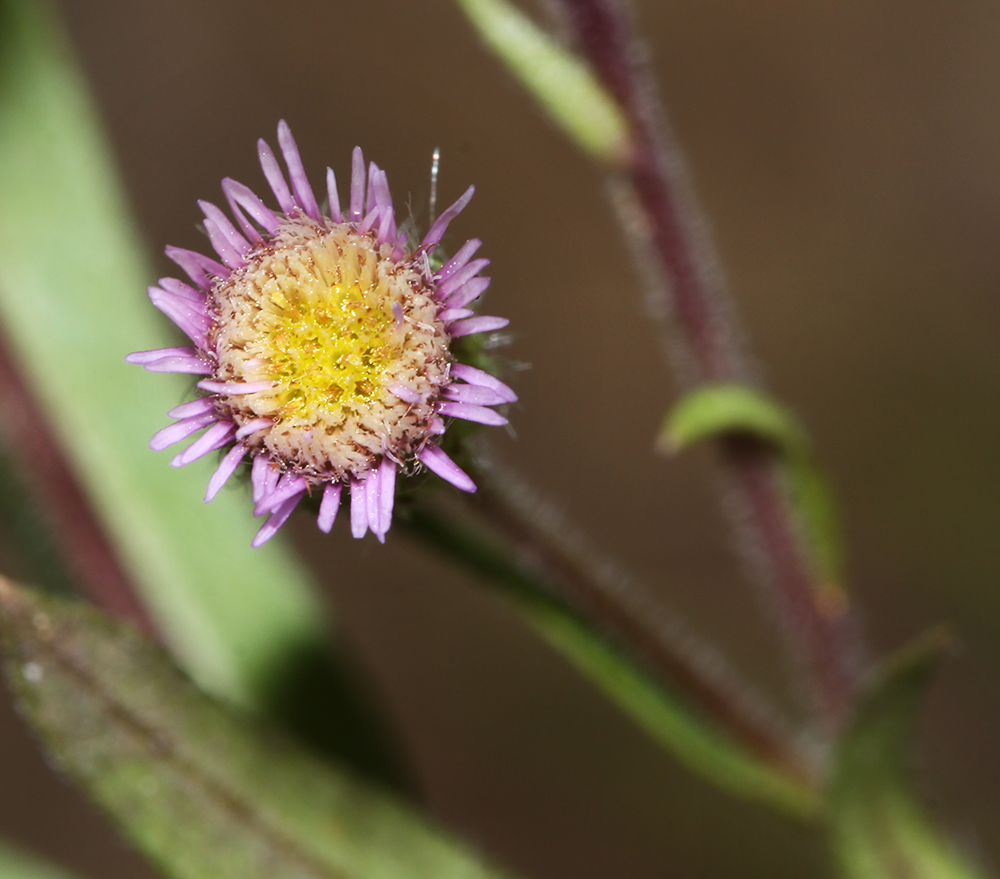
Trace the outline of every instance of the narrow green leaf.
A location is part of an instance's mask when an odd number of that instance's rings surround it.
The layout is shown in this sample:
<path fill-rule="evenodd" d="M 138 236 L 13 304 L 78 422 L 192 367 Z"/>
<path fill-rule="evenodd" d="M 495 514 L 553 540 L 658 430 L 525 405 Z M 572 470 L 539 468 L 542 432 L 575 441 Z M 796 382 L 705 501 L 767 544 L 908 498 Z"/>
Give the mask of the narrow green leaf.
<path fill-rule="evenodd" d="M 62 870 L 20 850 L 0 842 L 0 879 L 74 879 L 70 874 Z"/>
<path fill-rule="evenodd" d="M 702 386 L 682 397 L 665 418 L 657 442 L 658 449 L 666 453 L 672 453 L 701 442 L 729 434 L 750 435 L 775 447 L 787 465 L 787 474 L 792 501 L 800 512 L 816 568 L 821 577 L 822 590 L 820 598 L 831 613 L 839 613 L 847 603 L 842 586 L 845 579 L 845 551 L 836 507 L 826 479 L 815 462 L 806 432 L 795 417 L 770 396 L 755 388 L 739 383 L 719 383 Z"/>
<path fill-rule="evenodd" d="M 627 122 L 617 104 L 597 80 L 583 61 L 565 49 L 506 0 L 458 0 L 459 4 L 488 46 L 506 63 L 510 70 L 533 95 L 556 123 L 560 125 L 578 146 L 596 158 L 614 165 L 621 165 L 627 156 L 630 138 Z"/>
<path fill-rule="evenodd" d="M 0 2 L 0 316 L 25 376 L 49 412 L 50 422 L 157 620 L 183 665 L 204 687 L 246 706 L 260 706 L 268 697 L 289 654 L 322 641 L 322 614 L 303 571 L 277 542 L 256 552 L 248 547 L 255 528 L 244 491 L 225 492 L 210 505 L 200 503 L 214 462 L 207 459 L 178 471 L 146 447 L 150 436 L 169 421 L 165 413 L 188 395 L 191 383 L 176 375 L 151 376 L 122 362 L 128 352 L 177 344 L 144 293 L 153 276 L 144 259 L 89 98 L 74 66 L 67 45 L 41 2 Z"/>
<path fill-rule="evenodd" d="M 744 751 L 739 745 L 688 707 L 681 698 L 658 685 L 614 648 L 562 607 L 522 594 L 511 595 L 515 605 L 547 642 L 558 650 L 610 697 L 649 735 L 690 769 L 740 798 L 764 802 L 793 817 L 807 818 L 817 815 L 821 807 L 817 795 L 798 778 L 781 772 Z"/>
<path fill-rule="evenodd" d="M 113 817 L 136 846 L 173 879 L 493 879 L 502 876 L 393 799 L 343 771 L 324 764 L 211 700 L 190 683 L 160 650 L 132 630 L 114 622 L 88 606 L 0 583 L 0 628 L 7 675 L 24 714 L 40 733 L 52 757 Z"/>
<path fill-rule="evenodd" d="M 967 861 L 926 816 L 911 791 L 906 777 L 907 763 L 917 711 L 933 673 L 951 637 L 939 629 L 887 662 L 863 697 L 854 722 L 842 739 L 836 758 L 831 787 L 830 810 L 835 848 L 847 879 L 982 879 L 985 875 Z"/>
<path fill-rule="evenodd" d="M 627 714 L 646 733 L 692 771 L 736 796 L 764 803 L 789 816 L 811 821 L 822 808 L 817 794 L 800 775 L 767 762 L 744 747 L 688 704 L 684 697 L 651 678 L 572 611 L 547 593 L 546 588 L 499 547 L 457 518 L 443 516 L 424 506 L 413 506 L 400 523 L 422 539 L 501 587 L 503 596 L 549 644 L 573 664 Z"/>

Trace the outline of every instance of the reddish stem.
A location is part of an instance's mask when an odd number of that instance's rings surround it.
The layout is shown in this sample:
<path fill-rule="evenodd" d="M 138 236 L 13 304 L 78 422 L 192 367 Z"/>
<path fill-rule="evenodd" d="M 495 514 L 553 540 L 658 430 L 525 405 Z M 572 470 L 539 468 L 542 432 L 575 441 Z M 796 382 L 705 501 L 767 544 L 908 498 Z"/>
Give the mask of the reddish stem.
<path fill-rule="evenodd" d="M 814 769 L 771 707 L 762 702 L 744 682 L 737 679 L 717 654 L 708 655 L 692 638 L 679 636 L 631 590 L 623 590 L 621 583 L 609 584 L 598 572 L 599 566 L 578 546 L 572 546 L 570 535 L 563 529 L 543 526 L 539 519 L 537 498 L 520 497 L 516 481 L 508 474 L 481 475 L 479 492 L 467 499 L 497 531 L 517 547 L 521 555 L 537 567 L 565 601 L 586 618 L 597 621 L 604 634 L 619 645 L 627 645 L 628 652 L 638 665 L 682 695 L 686 704 L 716 724 L 758 759 L 811 788 L 816 782 Z M 639 600 L 626 600 L 626 592 Z"/>
<path fill-rule="evenodd" d="M 53 536 L 56 545 L 74 580 L 88 597 L 115 618 L 131 623 L 155 638 L 155 627 L 136 596 L 133 586 L 62 451 L 41 409 L 12 358 L 9 345 L 0 333 L 0 438 L 8 450 L 8 458 L 18 468 L 18 476 L 31 487 L 32 499 L 37 502 Z"/>
<path fill-rule="evenodd" d="M 712 247 L 688 190 L 679 153 L 670 137 L 623 0 L 553 0 L 563 14 L 572 39 L 610 93 L 618 100 L 632 126 L 633 149 L 625 171 L 630 199 L 629 209 L 638 212 L 641 223 L 626 223 L 626 228 L 645 230 L 637 235 L 639 248 L 668 294 L 675 320 L 687 350 L 691 384 L 718 381 L 747 381 L 748 369 L 738 346 L 725 285 Z M 857 682 L 858 665 L 846 622 L 846 609 L 825 605 L 797 514 L 789 502 L 781 465 L 772 449 L 744 438 L 726 437 L 720 444 L 721 456 L 744 520 L 742 531 L 749 537 L 749 553 L 759 564 L 780 609 L 785 626 L 809 670 L 818 703 L 831 725 L 840 724 L 848 714 Z"/>

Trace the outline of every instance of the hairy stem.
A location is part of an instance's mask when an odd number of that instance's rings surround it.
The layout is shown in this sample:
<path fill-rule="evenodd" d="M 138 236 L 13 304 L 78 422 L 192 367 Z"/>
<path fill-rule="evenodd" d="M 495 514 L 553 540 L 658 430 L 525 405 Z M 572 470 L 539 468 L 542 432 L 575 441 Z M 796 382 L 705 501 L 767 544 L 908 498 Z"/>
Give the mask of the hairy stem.
<path fill-rule="evenodd" d="M 585 619 L 645 671 L 761 761 L 809 787 L 816 785 L 816 768 L 811 757 L 802 751 L 787 721 L 748 684 L 741 680 L 715 649 L 692 636 L 654 600 L 595 555 L 583 539 L 508 472 L 498 473 L 495 465 L 481 460 L 476 479 L 480 487 L 475 495 L 461 497 L 464 505 L 508 546 L 492 550 L 468 530 L 469 517 L 460 511 L 447 516 L 447 527 L 434 529 L 427 525 L 437 513 L 425 505 L 414 505 L 414 526 L 433 542 L 450 541 L 444 548 L 480 573 L 509 587 L 560 602 Z"/>
<path fill-rule="evenodd" d="M 683 347 L 683 380 L 690 385 L 720 381 L 749 381 L 750 371 L 740 347 L 725 282 L 704 224 L 694 206 L 678 149 L 671 139 L 623 0 L 551 0 L 566 24 L 572 41 L 588 60 L 599 79 L 620 104 L 632 127 L 634 146 L 619 183 L 618 204 L 626 231 L 660 298 L 669 305 Z M 832 608 L 821 599 L 824 594 L 804 539 L 804 528 L 788 498 L 782 462 L 771 448 L 733 436 L 719 442 L 719 451 L 732 492 L 747 550 L 775 599 L 786 631 L 809 673 L 816 704 L 832 728 L 840 725 L 851 711 L 859 667 L 845 607 Z"/>

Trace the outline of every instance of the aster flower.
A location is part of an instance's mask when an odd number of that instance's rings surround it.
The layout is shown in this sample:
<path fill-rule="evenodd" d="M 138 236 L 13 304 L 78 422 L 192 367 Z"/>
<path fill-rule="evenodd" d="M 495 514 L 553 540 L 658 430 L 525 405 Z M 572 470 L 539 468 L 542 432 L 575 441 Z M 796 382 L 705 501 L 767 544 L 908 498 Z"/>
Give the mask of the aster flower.
<path fill-rule="evenodd" d="M 148 291 L 151 299 L 189 338 L 194 346 L 139 352 L 125 358 L 153 372 L 172 372 L 208 376 L 196 384 L 205 394 L 168 412 L 176 421 L 153 436 L 149 446 L 160 451 L 202 430 L 203 434 L 171 460 L 177 468 L 229 446 L 208 485 L 205 502 L 210 501 L 246 459 L 250 461 L 255 516 L 269 515 L 252 543 L 258 547 L 274 535 L 306 495 L 321 493 L 318 526 L 327 533 L 334 523 L 344 487 L 349 491 L 352 534 L 360 539 L 369 529 L 383 542 L 391 523 L 396 475 L 425 467 L 463 491 L 475 491 L 474 482 L 438 445 L 452 418 L 503 426 L 507 419 L 491 407 L 517 400 L 510 388 L 485 371 L 457 362 L 450 349 L 452 339 L 505 327 L 507 319 L 474 315 L 470 307 L 490 284 L 481 274 L 489 260 L 473 258 L 482 242 L 470 239 L 436 271 L 430 258 L 449 224 L 471 200 L 473 187 L 439 216 L 415 248 L 398 228 L 386 174 L 373 163 L 366 168 L 361 148 L 354 149 L 348 208 L 342 211 L 334 172 L 327 168 L 328 211 L 321 211 L 287 123 L 278 126 L 278 141 L 288 177 L 265 140 L 258 141 L 260 163 L 280 210 L 274 212 L 247 186 L 228 178 L 221 183 L 233 220 L 214 204 L 199 201 L 208 238 L 219 259 L 171 246 L 165 252 L 188 276 L 190 283 L 166 277 Z"/>

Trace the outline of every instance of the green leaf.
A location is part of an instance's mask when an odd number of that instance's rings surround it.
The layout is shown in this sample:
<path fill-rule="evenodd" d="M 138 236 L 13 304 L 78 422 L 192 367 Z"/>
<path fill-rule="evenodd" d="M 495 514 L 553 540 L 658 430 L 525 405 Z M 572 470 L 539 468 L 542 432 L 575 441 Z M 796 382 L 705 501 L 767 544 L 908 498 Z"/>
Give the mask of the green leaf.
<path fill-rule="evenodd" d="M 88 606 L 13 587 L 0 580 L 0 633 L 5 651 L 7 675 L 25 716 L 36 727 L 53 758 L 115 819 L 135 845 L 172 878 L 189 879 L 498 879 L 502 876 L 395 800 L 339 769 L 324 764 L 213 701 L 190 683 L 160 650 L 131 629 L 114 622 Z"/>
<path fill-rule="evenodd" d="M 606 641 L 598 636 L 580 620 L 557 605 L 525 594 L 512 596 L 516 606 L 546 641 L 559 651 L 602 690 L 659 744 L 669 750 L 688 768 L 736 796 L 766 803 L 793 817 L 813 817 L 819 812 L 819 801 L 815 792 L 800 779 L 758 759 L 686 705 L 683 699 L 653 681 Z"/>
<path fill-rule="evenodd" d="M 621 165 L 627 156 L 631 139 L 628 125 L 616 102 L 601 85 L 584 62 L 561 46 L 506 0 L 458 0 L 459 4 L 490 49 L 494 51 L 555 121 L 578 146 L 596 158 L 614 165 Z"/>
<path fill-rule="evenodd" d="M 0 842 L 0 879 L 74 879 L 71 875 L 33 856 Z"/>
<path fill-rule="evenodd" d="M 830 810 L 835 848 L 845 875 L 851 879 L 982 879 L 985 875 L 967 861 L 926 816 L 911 792 L 907 779 L 907 763 L 916 715 L 932 675 L 950 639 L 949 633 L 938 629 L 892 659 L 883 668 L 862 697 L 855 720 L 842 739 L 836 757 L 831 785 Z"/>
<path fill-rule="evenodd" d="M 657 742 L 691 770 L 738 797 L 764 803 L 789 816 L 811 821 L 822 808 L 817 793 L 797 771 L 767 762 L 744 747 L 689 704 L 682 695 L 650 677 L 571 610 L 549 594 L 546 585 L 512 559 L 512 555 L 454 516 L 443 516 L 428 507 L 414 505 L 401 519 L 401 526 L 502 588 L 502 595 L 548 643 L 572 663 Z"/>
<path fill-rule="evenodd" d="M 91 103 L 64 39 L 42 3 L 0 2 L 0 315 L 23 373 L 49 413 L 49 421 L 167 640 L 186 669 L 205 687 L 243 705 L 260 707 L 271 695 L 289 654 L 323 640 L 323 615 L 302 569 L 277 542 L 255 552 L 248 547 L 255 528 L 244 491 L 225 492 L 209 506 L 201 503 L 213 463 L 207 459 L 178 471 L 146 447 L 151 434 L 169 422 L 165 412 L 190 395 L 190 381 L 175 375 L 151 375 L 122 361 L 128 352 L 177 344 L 173 335 L 144 295 L 153 275 L 144 258 Z"/>
<path fill-rule="evenodd" d="M 705 384 L 682 397 L 665 418 L 657 442 L 658 449 L 666 453 L 677 452 L 694 444 L 728 435 L 748 435 L 776 447 L 785 463 L 791 499 L 800 513 L 821 585 L 820 600 L 830 613 L 839 613 L 847 606 L 842 584 L 845 580 L 845 552 L 836 506 L 826 479 L 815 462 L 806 432 L 795 417 L 770 396 L 751 386 L 735 383 Z"/>
<path fill-rule="evenodd" d="M 774 444 L 790 455 L 799 456 L 805 453 L 809 445 L 805 433 L 795 418 L 768 395 L 750 386 L 736 383 L 705 384 L 680 399 L 665 419 L 659 441 L 660 447 L 666 451 L 679 450 L 725 433 L 740 432 L 751 434 Z"/>

